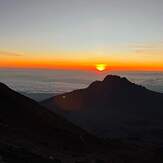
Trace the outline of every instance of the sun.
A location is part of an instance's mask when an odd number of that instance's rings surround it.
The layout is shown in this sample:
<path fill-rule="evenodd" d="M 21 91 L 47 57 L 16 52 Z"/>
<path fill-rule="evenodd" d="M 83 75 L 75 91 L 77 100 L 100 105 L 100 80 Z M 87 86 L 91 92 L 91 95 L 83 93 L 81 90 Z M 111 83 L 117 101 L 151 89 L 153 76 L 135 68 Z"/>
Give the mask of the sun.
<path fill-rule="evenodd" d="M 108 65 L 105 64 L 98 64 L 97 63 L 96 68 L 98 71 L 102 71 L 106 70 L 106 66 Z"/>

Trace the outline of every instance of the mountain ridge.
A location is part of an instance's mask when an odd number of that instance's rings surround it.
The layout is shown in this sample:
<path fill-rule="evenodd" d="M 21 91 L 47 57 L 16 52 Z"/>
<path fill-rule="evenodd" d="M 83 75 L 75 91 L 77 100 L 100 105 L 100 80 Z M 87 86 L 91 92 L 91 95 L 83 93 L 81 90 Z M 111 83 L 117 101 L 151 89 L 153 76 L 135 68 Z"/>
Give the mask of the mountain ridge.
<path fill-rule="evenodd" d="M 110 138 L 106 139 L 100 139 L 89 133 L 91 130 L 88 132 L 68 121 L 60 115 L 53 113 L 33 100 L 26 97 L 14 91 L 5 85 L 0 83 L 0 153 L 0 162 L 8 163 L 11 162 L 29 162 L 33 163 L 38 162 L 44 162 L 49 163 L 53 162 L 57 163 L 66 162 L 104 162 L 127 162 L 141 162 L 145 163 L 146 162 L 162 162 L 162 148 L 157 145 L 147 145 L 135 143 L 126 142 L 126 139 L 114 140 Z M 84 110 L 86 114 L 84 116 L 87 125 L 91 124 L 90 118 L 87 110 Z M 98 125 L 101 125 L 101 121 L 97 118 Z M 79 114 L 75 114 L 78 120 L 80 120 Z M 92 110 L 90 110 L 91 116 L 92 118 Z M 62 94 L 62 98 L 65 99 L 65 98 Z M 108 115 L 106 114 L 106 115 L 108 119 Z M 80 94 L 80 92 L 76 91 Z M 100 113 L 98 116 L 100 117 Z"/>
<path fill-rule="evenodd" d="M 3 140 L 11 142 L 14 144 L 17 144 L 25 146 L 25 143 L 28 147 L 32 143 L 37 144 L 37 146 L 40 146 L 40 149 L 47 149 L 50 145 L 54 151 L 59 149 L 59 151 L 65 151 L 66 148 L 72 151 L 85 151 L 90 150 L 92 145 L 97 145 L 101 143 L 97 138 L 71 122 L 70 122 L 61 116 L 54 113 L 48 110 L 33 100 L 18 93 L 14 91 L 4 84 L 0 82 L 0 129 L 1 131 L 0 140 Z"/>
<path fill-rule="evenodd" d="M 110 136 L 109 132 L 114 134 L 113 135 L 119 136 L 124 135 L 128 136 L 139 135 L 146 130 L 151 126 L 152 128 L 147 132 L 152 132 L 153 128 L 155 129 L 158 127 L 161 131 L 163 128 L 163 119 L 162 121 L 163 113 L 163 94 L 149 90 L 143 86 L 130 82 L 128 79 L 114 75 L 107 75 L 103 81 L 96 81 L 91 84 L 86 88 L 77 90 L 71 92 L 56 96 L 47 100 L 43 101 L 42 104 L 49 109 L 62 115 L 83 128 L 93 132 L 99 136 Z M 136 127 L 132 124 L 140 124 L 136 126 Z M 141 130 L 142 131 L 137 133 L 137 130 Z M 141 123 L 143 127 L 139 127 Z"/>

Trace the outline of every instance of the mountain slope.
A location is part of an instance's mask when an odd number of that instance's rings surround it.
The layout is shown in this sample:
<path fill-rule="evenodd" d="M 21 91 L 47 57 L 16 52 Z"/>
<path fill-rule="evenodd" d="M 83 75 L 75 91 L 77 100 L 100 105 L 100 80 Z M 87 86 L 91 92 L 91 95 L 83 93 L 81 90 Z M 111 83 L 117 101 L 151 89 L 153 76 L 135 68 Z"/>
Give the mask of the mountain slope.
<path fill-rule="evenodd" d="M 153 139 L 153 138 L 157 139 L 159 137 L 161 140 L 163 136 L 163 94 L 151 91 L 143 87 L 130 82 L 126 78 L 122 78 L 118 76 L 109 75 L 102 81 L 96 81 L 91 84 L 88 88 L 84 89 L 78 90 L 51 98 L 42 102 L 42 104 L 51 110 L 59 113 L 63 115 L 72 121 L 88 130 L 93 132 L 98 135 L 108 137 L 108 136 L 119 137 L 125 136 L 126 137 L 133 137 Z"/>
<path fill-rule="evenodd" d="M 86 132 L 86 131 L 74 125 L 66 120 L 60 116 L 55 114 L 41 106 L 36 102 L 12 90 L 5 85 L 0 82 L 0 162 L 6 163 L 19 162 L 24 163 L 29 162 L 33 163 L 38 162 L 48 163 L 55 162 L 53 163 L 70 162 L 136 162 L 134 163 L 141 162 L 162 162 L 162 150 L 159 146 L 140 145 L 134 143 L 126 142 L 122 140 L 118 141 L 116 140 L 114 141 L 109 139 L 101 144 L 101 140 L 100 140 Z"/>
<path fill-rule="evenodd" d="M 97 138 L 91 135 L 82 129 L 74 125 L 66 120 L 60 116 L 53 113 L 41 106 L 36 102 L 12 90 L 5 85 L 0 83 L 0 137 L 0 143 L 6 143 L 13 144 L 22 148 L 26 148 L 39 153 L 46 155 L 46 153 L 56 154 L 56 152 L 60 153 L 69 152 L 75 153 L 92 151 L 92 150 L 99 142 Z"/>

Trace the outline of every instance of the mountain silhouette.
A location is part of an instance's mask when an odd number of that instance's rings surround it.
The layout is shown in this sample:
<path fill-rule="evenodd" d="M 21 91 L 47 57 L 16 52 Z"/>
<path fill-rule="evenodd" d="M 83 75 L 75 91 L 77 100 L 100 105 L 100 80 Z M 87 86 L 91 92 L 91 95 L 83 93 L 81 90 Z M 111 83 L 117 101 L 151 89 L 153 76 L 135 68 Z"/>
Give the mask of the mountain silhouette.
<path fill-rule="evenodd" d="M 46 100 L 40 103 L 45 106 L 50 110 L 54 112 L 61 114 L 73 122 L 79 125 L 85 129 L 94 133 L 99 136 L 106 137 L 119 137 L 138 138 L 155 141 L 161 141 L 163 137 L 163 94 L 159 93 L 149 90 L 142 86 L 135 84 L 131 82 L 126 78 L 114 75 L 107 75 L 103 81 L 96 81 L 89 85 L 87 88 L 73 91 L 69 93 L 62 94 Z"/>
<path fill-rule="evenodd" d="M 14 91 L 5 85 L 0 83 L 0 139 L 0 147 L 1 143 L 5 143 L 21 148 L 26 148 L 31 151 L 33 151 L 46 157 L 49 157 L 50 152 L 52 156 L 56 153 L 65 153 L 67 152 L 71 153 L 85 153 L 89 151 L 93 151 L 93 149 L 98 149 L 98 145 L 100 142 L 98 139 L 79 127 L 76 126 L 59 115 L 57 115 L 49 111 L 40 105 L 36 102 Z M 0 155 L 1 153 L 1 147 L 0 149 Z M 97 148 L 94 147 L 97 145 Z"/>
<path fill-rule="evenodd" d="M 92 102 L 86 100 L 85 103 L 90 107 L 84 108 L 80 107 L 80 109 L 75 110 L 75 106 L 78 106 L 81 102 L 80 92 L 82 92 L 82 97 L 94 96 L 98 97 L 99 90 L 103 90 L 101 81 L 99 89 L 99 82 L 95 82 L 87 88 L 88 89 L 75 91 L 74 92 L 54 97 L 57 99 L 67 99 L 67 95 L 71 95 L 71 98 L 76 97 L 76 100 L 79 98 L 79 101 L 71 101 L 68 108 L 72 105 L 73 110 L 64 111 L 59 109 L 59 103 L 55 106 L 53 112 L 42 106 L 36 102 L 14 91 L 0 82 L 0 162 L 8 163 L 15 162 L 19 162 L 24 163 L 28 162 L 33 163 L 37 162 L 44 163 L 50 163 L 75 162 L 73 163 L 82 162 L 99 162 L 103 163 L 108 162 L 133 162 L 137 163 L 154 162 L 162 162 L 162 148 L 158 146 L 138 144 L 127 142 L 123 142 L 123 139 L 118 141 L 110 139 L 105 140 L 97 138 L 88 132 L 68 121 L 60 115 L 53 113 L 58 110 L 58 113 L 63 114 L 66 118 L 66 116 L 77 124 L 75 120 L 78 119 L 78 124 L 81 124 L 82 120 L 90 127 L 90 131 L 92 131 L 92 123 L 96 118 L 101 116 L 100 111 L 104 115 L 102 112 L 108 109 L 99 107 L 100 101 L 93 100 L 93 97 L 89 97 Z M 101 122 L 96 119 L 96 121 L 101 127 Z M 100 110 L 97 115 L 96 109 Z M 126 79 L 122 79 L 127 83 Z M 101 98 L 101 102 L 103 102 L 103 98 Z M 82 125 L 86 127 L 84 122 Z M 108 114 L 105 115 L 108 119 Z M 106 78 L 105 81 L 110 80 Z M 95 123 L 95 130 L 97 127 Z M 105 117 L 102 118 L 106 121 Z M 97 101 L 98 105 L 95 105 Z M 76 119 L 73 118 L 76 116 Z"/>

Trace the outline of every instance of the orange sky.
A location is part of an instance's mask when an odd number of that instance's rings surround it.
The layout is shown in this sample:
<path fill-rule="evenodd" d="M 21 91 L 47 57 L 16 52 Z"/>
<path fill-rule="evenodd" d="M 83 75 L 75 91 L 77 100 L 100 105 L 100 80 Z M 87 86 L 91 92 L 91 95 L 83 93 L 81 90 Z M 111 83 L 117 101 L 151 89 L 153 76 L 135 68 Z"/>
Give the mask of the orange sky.
<path fill-rule="evenodd" d="M 25 1 L 15 0 L 0 0 L 0 17 L 1 23 L 0 36 L 0 67 L 15 68 L 35 68 L 58 69 L 73 69 L 94 70 L 97 64 L 106 64 L 108 70 L 128 70 L 163 71 L 163 1 L 159 0 L 156 2 L 152 0 L 148 2 L 140 0 L 125 0 L 126 4 L 118 0 L 70 0 L 71 2 L 67 0 L 38 1 L 30 0 Z"/>
<path fill-rule="evenodd" d="M 81 57 L 72 59 L 73 58 L 56 58 L 45 56 L 39 55 L 36 57 L 25 56 L 27 55 L 23 56 L 0 56 L 0 67 L 3 68 L 35 68 L 56 69 L 72 69 L 91 70 L 95 70 L 96 65 L 101 63 L 107 65 L 107 70 L 124 70 L 131 71 L 135 70 L 150 71 L 163 71 L 163 63 L 161 59 L 155 60 L 149 59 L 140 60 L 132 58 L 129 57 L 125 59 L 123 58 L 110 57 L 96 58 L 92 57 L 84 58 Z"/>

